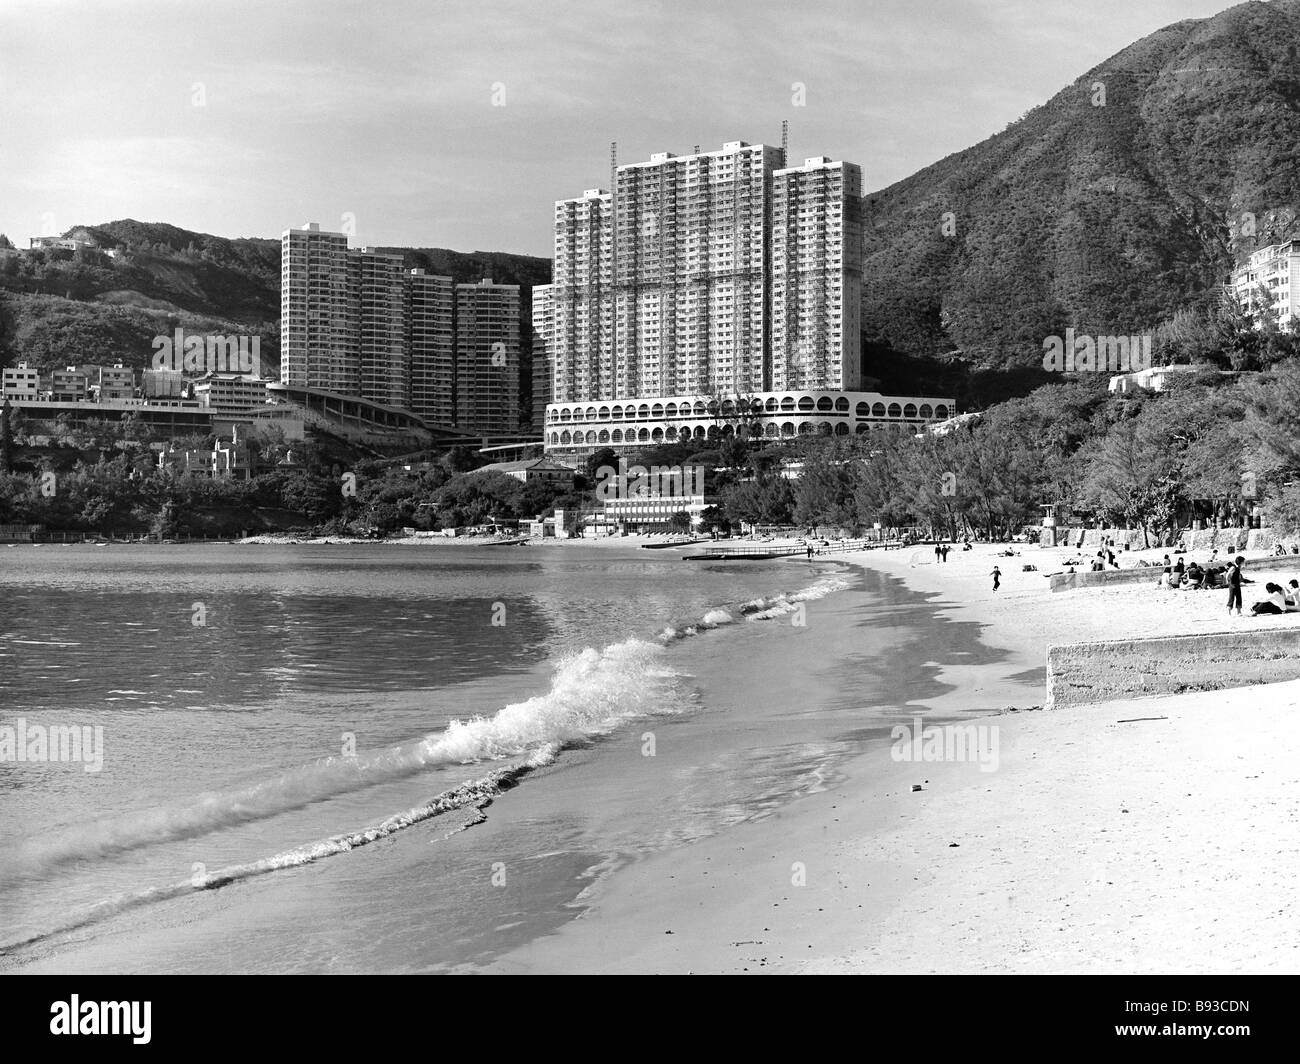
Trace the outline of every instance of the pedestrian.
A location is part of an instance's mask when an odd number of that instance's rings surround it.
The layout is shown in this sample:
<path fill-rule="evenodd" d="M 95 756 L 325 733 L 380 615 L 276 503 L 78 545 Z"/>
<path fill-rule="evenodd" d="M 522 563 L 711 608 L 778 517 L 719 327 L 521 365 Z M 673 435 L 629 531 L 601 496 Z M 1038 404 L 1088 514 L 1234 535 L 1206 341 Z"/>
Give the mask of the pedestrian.
<path fill-rule="evenodd" d="M 936 541 L 934 549 L 935 559 L 938 564 L 941 560 L 941 548 L 940 544 Z"/>
<path fill-rule="evenodd" d="M 995 592 L 1000 588 L 1000 571 L 996 564 L 990 575 L 993 577 L 993 586 L 992 590 Z"/>
<path fill-rule="evenodd" d="M 946 564 L 948 555 L 950 549 L 949 545 L 945 544 L 942 547 L 942 561 Z"/>
<path fill-rule="evenodd" d="M 1242 575 L 1242 567 L 1245 560 L 1243 556 L 1237 556 L 1229 566 L 1226 576 L 1227 585 L 1229 589 L 1228 610 L 1230 616 L 1235 604 L 1238 617 L 1241 615 L 1242 597 L 1242 583 L 1254 583 Z"/>

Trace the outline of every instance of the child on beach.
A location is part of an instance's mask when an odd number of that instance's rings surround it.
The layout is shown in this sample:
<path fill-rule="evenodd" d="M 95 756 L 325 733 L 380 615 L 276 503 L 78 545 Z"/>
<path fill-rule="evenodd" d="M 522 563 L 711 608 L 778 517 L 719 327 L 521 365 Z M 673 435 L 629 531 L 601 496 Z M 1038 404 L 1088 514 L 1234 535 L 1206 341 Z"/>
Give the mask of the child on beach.
<path fill-rule="evenodd" d="M 992 589 L 995 593 L 999 589 L 1000 583 L 1000 571 L 996 564 L 990 575 L 993 577 L 993 585 Z"/>
<path fill-rule="evenodd" d="M 1245 560 L 1243 556 L 1238 555 L 1229 567 L 1226 576 L 1226 582 L 1229 589 L 1228 610 L 1230 615 L 1235 604 L 1238 616 L 1241 616 L 1242 596 L 1242 583 L 1254 583 L 1243 576 L 1241 571 Z"/>

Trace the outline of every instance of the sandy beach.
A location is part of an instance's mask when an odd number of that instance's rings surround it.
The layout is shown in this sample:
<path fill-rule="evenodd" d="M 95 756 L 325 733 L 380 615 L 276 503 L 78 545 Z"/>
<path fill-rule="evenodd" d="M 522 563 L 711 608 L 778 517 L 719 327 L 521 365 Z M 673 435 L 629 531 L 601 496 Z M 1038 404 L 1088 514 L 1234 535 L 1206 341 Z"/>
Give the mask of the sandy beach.
<path fill-rule="evenodd" d="M 609 972 L 1291 972 L 1300 970 L 1300 922 L 1287 903 L 1287 887 L 1300 869 L 1300 729 L 1295 724 L 1300 681 L 1043 712 L 1025 677 L 1042 673 L 1048 644 L 1298 624 L 1300 617 L 1228 617 L 1225 591 L 1177 592 L 1144 585 L 1050 593 L 1047 578 L 1072 551 L 1023 547 L 1019 558 L 998 557 L 994 547 L 980 546 L 937 565 L 929 548 L 845 555 L 843 560 L 897 577 L 954 620 L 979 622 L 983 644 L 1005 652 L 993 663 L 963 665 L 935 647 L 940 680 L 950 689 L 920 706 L 926 716 L 997 728 L 998 760 L 993 772 L 971 762 L 900 763 L 883 742 L 850 761 L 837 783 L 790 803 L 771 816 L 633 864 L 596 887 L 582 918 L 497 960 L 492 971 L 590 971 L 594 955 Z M 1002 589 L 993 593 L 989 574 L 996 563 L 1003 573 Z M 1263 578 L 1245 591 L 1247 606 L 1262 593 Z"/>

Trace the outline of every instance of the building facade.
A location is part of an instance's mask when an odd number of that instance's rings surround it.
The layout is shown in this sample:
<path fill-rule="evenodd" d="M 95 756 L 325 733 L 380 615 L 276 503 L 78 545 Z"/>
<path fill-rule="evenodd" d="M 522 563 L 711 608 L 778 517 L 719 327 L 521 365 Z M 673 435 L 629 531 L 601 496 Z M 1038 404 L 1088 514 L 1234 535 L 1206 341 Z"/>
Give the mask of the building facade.
<path fill-rule="evenodd" d="M 545 423 L 546 406 L 552 399 L 553 372 L 548 353 L 554 346 L 552 331 L 554 327 L 553 285 L 533 286 L 531 311 L 532 343 L 531 383 L 532 389 L 530 425 L 539 432 Z"/>
<path fill-rule="evenodd" d="M 217 416 L 234 416 L 250 414 L 265 407 L 268 400 L 268 380 L 252 375 L 225 373 L 212 373 L 195 382 L 193 390 L 201 405 L 211 410 Z"/>
<path fill-rule="evenodd" d="M 359 395 L 361 385 L 356 288 L 356 274 L 345 234 L 322 231 L 315 222 L 300 229 L 288 229 L 282 234 L 281 347 L 281 382 L 290 387 L 315 388 L 342 394 Z"/>
<path fill-rule="evenodd" d="M 451 278 L 406 268 L 403 253 L 366 248 L 349 250 L 345 234 L 322 232 L 314 222 L 301 229 L 285 230 L 282 241 L 281 385 L 366 400 L 380 408 L 407 410 L 431 425 L 484 434 L 514 434 L 519 428 L 521 303 L 519 286 L 494 284 L 456 285 Z"/>
<path fill-rule="evenodd" d="M 491 433 L 518 427 L 520 366 L 520 293 L 517 285 L 496 285 L 489 279 L 475 285 L 465 284 L 456 285 L 456 323 L 455 428 L 472 433 Z"/>
<path fill-rule="evenodd" d="M 1231 286 L 1238 300 L 1253 314 L 1262 313 L 1267 307 L 1266 299 L 1271 302 L 1274 319 L 1281 329 L 1287 329 L 1300 315 L 1300 241 L 1293 240 L 1282 244 L 1269 245 L 1254 252 L 1245 263 L 1235 269 L 1232 276 Z"/>
<path fill-rule="evenodd" d="M 581 197 L 555 203 L 553 273 L 545 308 L 534 307 L 533 327 L 537 331 L 541 313 L 549 311 L 547 358 L 552 385 L 547 389 L 555 400 L 571 401 L 588 396 L 613 395 L 614 368 L 613 235 L 612 196 L 602 189 L 587 189 Z"/>
<path fill-rule="evenodd" d="M 759 391 L 764 389 L 764 366 L 768 340 L 768 263 L 772 178 L 781 161 L 781 149 L 735 141 L 717 151 L 678 157 L 666 152 L 653 155 L 649 162 L 622 166 L 616 170 L 614 271 L 615 325 L 613 376 L 592 398 L 621 398 Z"/>
<path fill-rule="evenodd" d="M 847 436 L 879 431 L 916 434 L 932 423 L 945 420 L 955 413 L 955 402 L 950 398 L 888 396 L 873 392 L 846 392 L 839 389 L 760 393 L 723 400 L 693 396 L 669 397 L 622 402 L 555 404 L 548 406 L 545 439 L 547 453 L 578 459 L 606 446 L 617 450 L 677 441 L 714 442 L 736 435 L 751 439 L 781 440 L 803 435 Z"/>
<path fill-rule="evenodd" d="M 409 275 L 409 305 L 408 328 L 410 359 L 410 409 L 419 417 L 433 424 L 452 425 L 456 418 L 455 395 L 456 380 L 455 367 L 455 285 L 451 277 L 427 274 L 423 269 L 412 269 Z"/>
<path fill-rule="evenodd" d="M 861 172 L 859 166 L 822 157 L 808 158 L 802 167 L 777 170 L 774 176 L 772 240 L 772 312 L 770 389 L 777 390 L 808 388 L 860 389 L 861 383 L 860 309 L 862 284 Z"/>
<path fill-rule="evenodd" d="M 39 371 L 25 361 L 19 361 L 16 366 L 4 368 L 0 373 L 0 398 L 16 400 L 36 400 L 40 394 Z"/>
<path fill-rule="evenodd" d="M 407 406 L 410 398 L 409 283 L 403 255 L 363 248 L 349 253 L 356 275 L 357 321 L 360 395 L 381 404 L 393 406 Z"/>
<path fill-rule="evenodd" d="M 862 230 L 861 168 L 820 155 L 788 168 L 783 149 L 734 141 L 717 150 L 680 157 L 660 152 L 646 162 L 616 167 L 613 195 L 597 188 L 554 205 L 555 269 L 550 293 L 535 307 L 534 326 L 553 384 L 544 423 L 546 449 L 570 459 L 585 456 L 598 446 L 633 448 L 667 440 L 717 438 L 736 433 L 777 439 L 809 433 L 847 434 L 882 429 L 913 430 L 956 413 L 952 399 L 886 396 L 864 390 L 861 342 Z"/>

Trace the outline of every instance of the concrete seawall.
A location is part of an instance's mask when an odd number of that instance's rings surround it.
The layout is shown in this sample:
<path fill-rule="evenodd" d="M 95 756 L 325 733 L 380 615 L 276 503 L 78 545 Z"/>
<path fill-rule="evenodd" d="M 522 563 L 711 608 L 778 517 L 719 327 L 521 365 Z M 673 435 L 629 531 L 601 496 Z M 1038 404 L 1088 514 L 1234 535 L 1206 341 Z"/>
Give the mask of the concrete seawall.
<path fill-rule="evenodd" d="M 1048 646 L 1046 710 L 1134 697 L 1158 696 L 1300 679 L 1300 628 L 1242 630 L 1130 640 Z M 1272 618 L 1264 617 L 1258 623 L 1265 624 Z"/>

